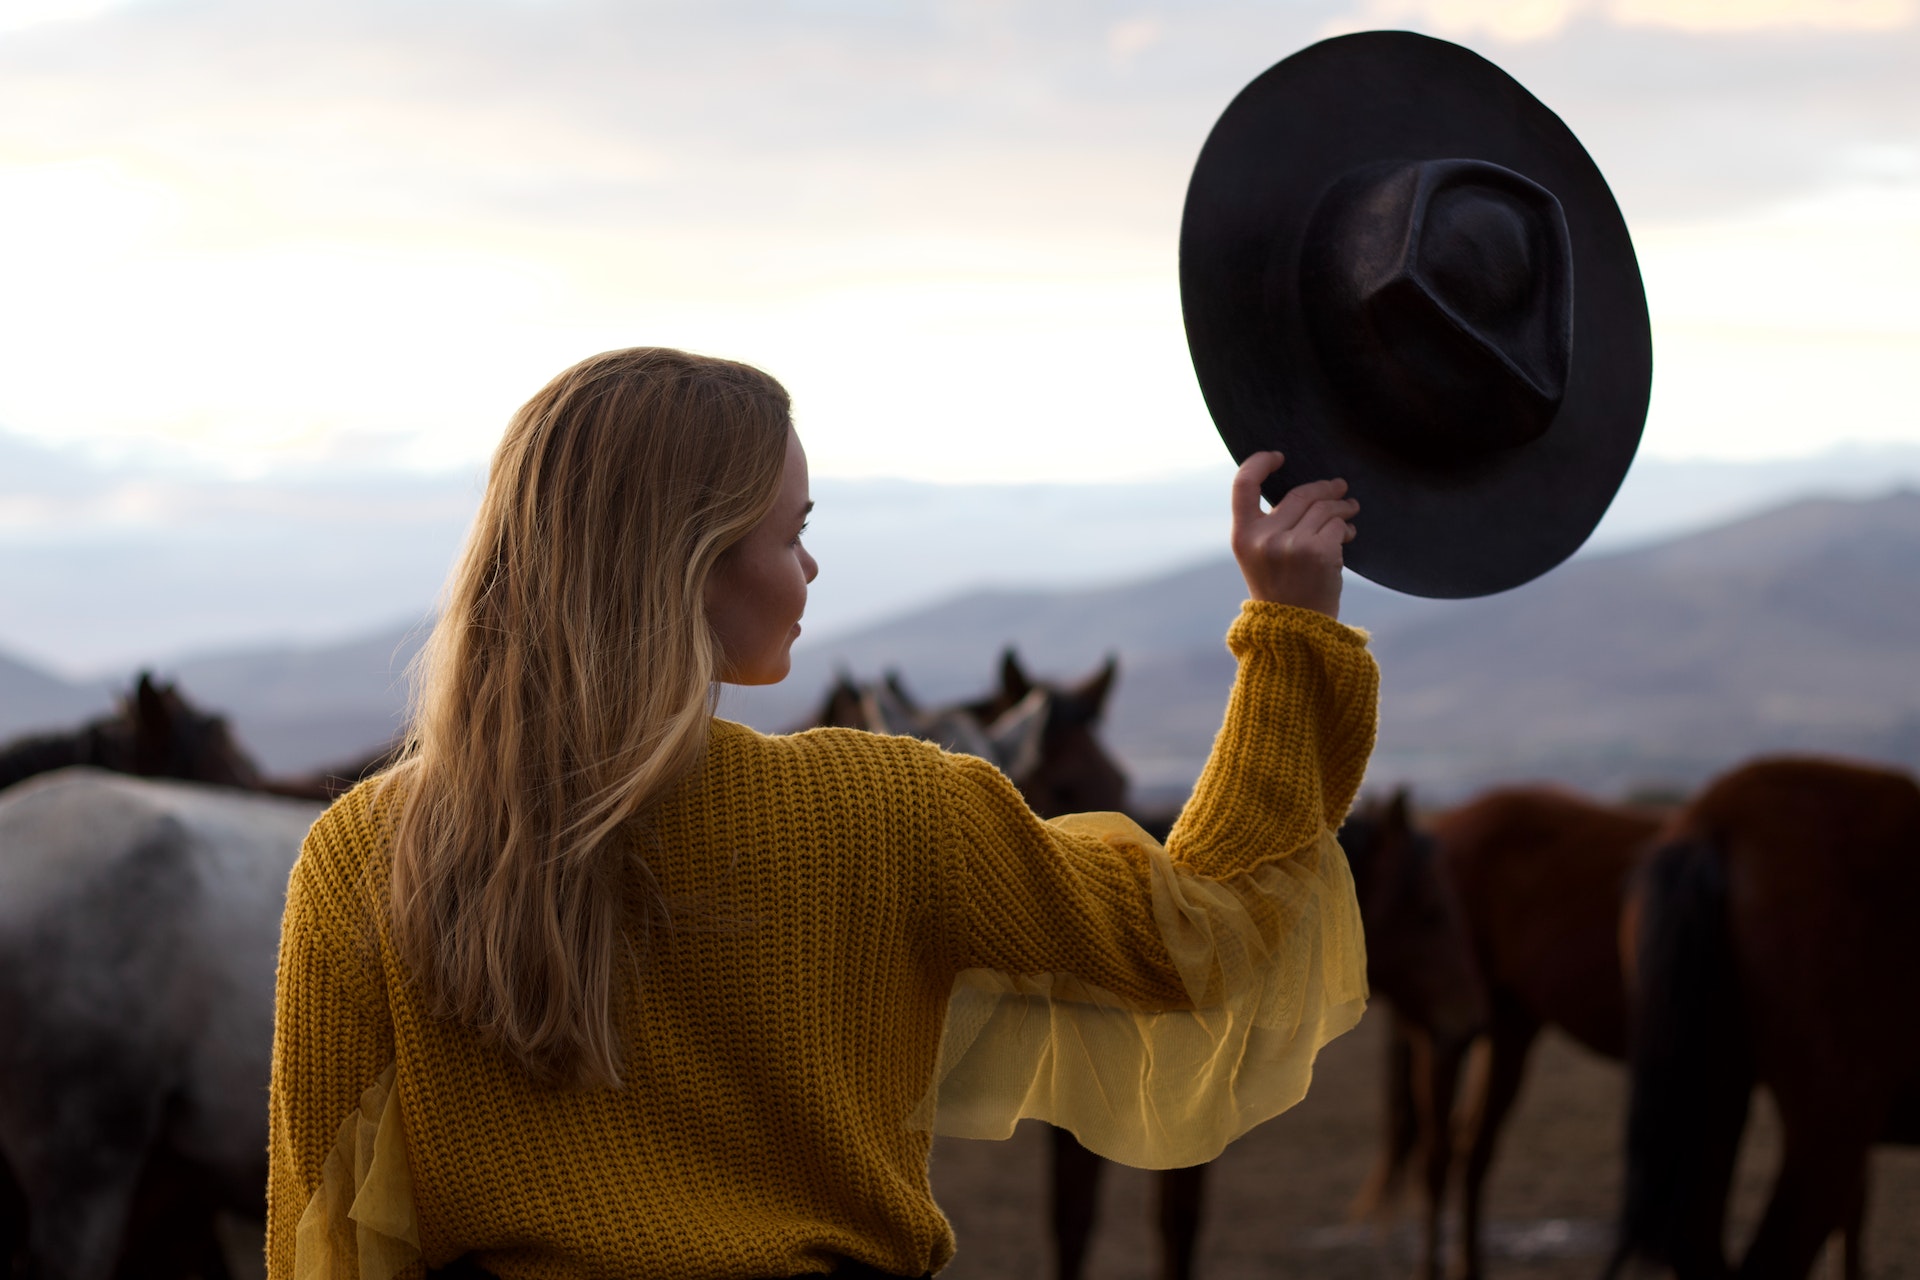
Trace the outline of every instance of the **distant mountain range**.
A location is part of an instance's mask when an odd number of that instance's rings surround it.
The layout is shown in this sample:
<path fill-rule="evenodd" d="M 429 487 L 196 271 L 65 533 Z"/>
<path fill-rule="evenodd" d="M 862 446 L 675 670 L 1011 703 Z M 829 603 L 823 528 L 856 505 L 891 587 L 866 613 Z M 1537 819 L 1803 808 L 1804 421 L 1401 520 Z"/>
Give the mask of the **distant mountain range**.
<path fill-rule="evenodd" d="M 415 473 L 376 455 L 352 455 L 259 475 L 214 475 L 168 453 L 108 457 L 9 433 L 0 426 L 0 650 L 73 678 L 196 654 L 332 644 L 410 622 L 427 610 L 453 561 L 482 490 L 478 466 Z M 814 635 L 844 634 L 983 588 L 1060 591 L 1158 576 L 1217 554 L 1226 544 L 1229 461 L 1223 453 L 1213 467 L 1121 483 L 928 483 L 889 478 L 815 477 L 808 543 L 824 568 L 809 600 L 809 629 Z M 1808 496 L 1871 498 L 1920 484 L 1920 444 L 1869 446 L 1855 442 L 1799 457 L 1741 461 L 1639 457 L 1583 554 L 1603 554 L 1695 532 Z"/>
<path fill-rule="evenodd" d="M 1383 674 L 1382 734 L 1371 777 L 1377 785 L 1410 780 L 1435 800 L 1514 777 L 1559 779 L 1602 793 L 1687 786 L 1752 753 L 1785 750 L 1845 753 L 1920 766 L 1920 493 L 1902 492 L 1870 501 L 1808 500 L 1650 547 L 1578 559 L 1529 586 L 1485 600 L 1423 601 L 1350 581 L 1342 618 L 1372 631 Z M 1234 668 L 1220 641 L 1243 593 L 1232 563 L 1220 560 L 1096 591 L 974 591 L 840 636 L 802 639 L 790 678 L 779 687 L 727 691 L 721 710 L 765 729 L 789 728 L 808 718 L 837 668 L 866 679 L 892 667 L 928 702 L 977 694 L 991 682 L 1001 647 L 1014 644 L 1034 672 L 1069 679 L 1091 670 L 1110 651 L 1122 661 L 1106 734 L 1143 793 L 1170 798 L 1191 782 L 1209 747 Z M 347 645 L 228 653 L 177 663 L 168 671 L 195 700 L 230 711 L 245 741 L 271 769 L 287 771 L 333 762 L 386 739 L 397 726 L 405 691 L 399 676 L 418 639 L 396 631 Z M 106 694 L 0 659 L 0 732 L 69 719 L 104 705 Z"/>

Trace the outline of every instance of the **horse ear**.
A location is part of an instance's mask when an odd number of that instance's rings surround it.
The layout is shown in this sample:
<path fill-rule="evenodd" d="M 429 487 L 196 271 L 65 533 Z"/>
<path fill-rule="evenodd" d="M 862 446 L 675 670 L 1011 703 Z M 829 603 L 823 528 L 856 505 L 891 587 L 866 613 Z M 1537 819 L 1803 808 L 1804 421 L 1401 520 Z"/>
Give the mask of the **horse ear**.
<path fill-rule="evenodd" d="M 171 712 L 165 692 L 153 681 L 149 672 L 143 670 L 139 676 L 133 699 L 134 723 L 134 748 L 133 771 L 143 776 L 154 776 L 166 771 L 170 756 L 174 729 Z"/>
<path fill-rule="evenodd" d="M 140 724 L 144 730 L 150 727 L 163 733 L 170 718 L 170 712 L 165 690 L 154 681 L 149 671 L 143 670 L 139 674 L 134 697 L 134 707 Z"/>
<path fill-rule="evenodd" d="M 897 669 L 889 669 L 884 672 L 883 679 L 889 691 L 905 710 L 913 714 L 918 714 L 921 709 L 916 699 L 906 690 L 901 676 Z"/>
<path fill-rule="evenodd" d="M 1411 801 L 1409 788 L 1403 785 L 1397 788 L 1392 794 L 1387 803 L 1384 816 L 1387 828 L 1402 831 L 1409 831 L 1412 827 L 1410 815 Z"/>
<path fill-rule="evenodd" d="M 1002 693 L 1008 702 L 1018 702 L 1032 690 L 1033 684 L 1019 662 L 1015 649 L 1009 645 L 1003 652 L 1001 662 Z"/>
<path fill-rule="evenodd" d="M 1118 662 L 1117 655 L 1110 654 L 1101 669 L 1074 691 L 1074 698 L 1085 705 L 1088 719 L 1097 719 L 1103 712 L 1105 702 L 1110 694 L 1117 677 Z"/>

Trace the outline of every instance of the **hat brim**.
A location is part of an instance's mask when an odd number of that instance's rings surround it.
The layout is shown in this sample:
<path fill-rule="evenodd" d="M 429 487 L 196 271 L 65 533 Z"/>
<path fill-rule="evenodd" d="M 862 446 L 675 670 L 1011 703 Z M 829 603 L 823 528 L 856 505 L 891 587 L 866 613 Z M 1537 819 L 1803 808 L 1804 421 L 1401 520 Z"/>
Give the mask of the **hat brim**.
<path fill-rule="evenodd" d="M 1270 500 L 1304 481 L 1343 476 L 1363 506 L 1345 563 L 1380 585 L 1424 597 L 1470 597 L 1504 591 L 1545 573 L 1577 550 L 1600 520 L 1631 464 L 1645 420 L 1652 370 L 1650 327 L 1641 277 L 1624 219 L 1598 168 L 1561 120 L 1498 67 L 1464 48 L 1415 33 L 1381 31 L 1331 38 L 1285 59 L 1245 87 L 1217 122 L 1201 152 L 1188 190 L 1180 237 L 1180 293 L 1191 355 L 1210 414 L 1237 462 L 1260 450 L 1280 449 L 1288 462 L 1267 484 Z M 1530 443 L 1455 464 L 1398 456 L 1371 442 L 1322 368 L 1302 311 L 1298 279 L 1301 243 L 1319 198 L 1339 177 L 1365 165 L 1457 157 L 1489 161 L 1525 175 L 1556 195 L 1565 213 L 1573 259 L 1573 340 L 1566 394 L 1549 430 Z"/>

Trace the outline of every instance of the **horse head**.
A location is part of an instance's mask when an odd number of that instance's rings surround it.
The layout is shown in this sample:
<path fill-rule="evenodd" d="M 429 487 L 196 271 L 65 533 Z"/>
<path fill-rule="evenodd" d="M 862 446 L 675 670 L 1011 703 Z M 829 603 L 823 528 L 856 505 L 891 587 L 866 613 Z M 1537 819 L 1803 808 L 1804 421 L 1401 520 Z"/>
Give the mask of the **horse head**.
<path fill-rule="evenodd" d="M 1001 688 L 988 697 L 972 702 L 926 710 L 907 690 L 898 672 L 888 671 L 879 683 L 857 684 L 844 671 L 836 677 L 811 727 L 844 727 L 921 738 L 950 750 L 986 758 L 1007 774 L 1038 815 L 1049 817 L 1071 812 L 1122 809 L 1126 798 L 1126 777 L 1100 744 L 1095 732 L 1118 667 L 1113 659 L 1080 685 L 1060 686 L 1028 678 L 1011 648 L 1002 657 Z"/>
<path fill-rule="evenodd" d="M 95 762 L 116 771 L 153 777 L 166 777 L 253 789 L 262 783 L 258 769 L 234 739 L 225 717 L 196 709 L 171 683 L 160 684 L 143 670 L 131 695 L 122 699 L 118 717 L 97 725 L 102 758 Z"/>
<path fill-rule="evenodd" d="M 1034 767 L 1022 776 L 1013 775 L 1029 805 L 1043 818 L 1078 812 L 1124 810 L 1128 785 L 1125 773 L 1103 746 L 1096 731 L 1117 677 L 1117 658 L 1109 656 L 1100 669 L 1076 685 L 1058 685 L 1031 678 L 1010 646 L 1002 653 L 999 691 L 967 707 L 986 723 L 997 724 L 1024 705 L 1029 715 L 1044 715 Z"/>
<path fill-rule="evenodd" d="M 805 727 L 866 728 L 860 688 L 844 668 L 836 670 L 835 679 L 819 709 Z"/>
<path fill-rule="evenodd" d="M 1439 864 L 1437 842 L 1412 823 L 1408 794 L 1403 788 L 1384 801 L 1375 801 L 1353 812 L 1338 835 L 1352 870 L 1365 931 L 1370 985 L 1388 999 L 1403 1017 L 1442 1040 L 1462 1045 L 1485 1029 L 1490 1016 L 1489 999 L 1474 956 L 1462 909 Z"/>

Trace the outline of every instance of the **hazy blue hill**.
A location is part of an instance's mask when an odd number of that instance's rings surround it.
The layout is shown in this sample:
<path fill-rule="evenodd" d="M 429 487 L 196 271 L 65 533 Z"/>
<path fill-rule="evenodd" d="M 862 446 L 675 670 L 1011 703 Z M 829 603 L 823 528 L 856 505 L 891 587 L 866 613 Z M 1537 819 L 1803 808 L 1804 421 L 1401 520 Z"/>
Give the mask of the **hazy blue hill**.
<path fill-rule="evenodd" d="M 1466 786 L 1481 777 L 1533 773 L 1608 787 L 1663 780 L 1689 781 L 1744 755 L 1775 750 L 1837 751 L 1920 763 L 1920 494 L 1903 493 L 1872 502 L 1808 501 L 1642 551 L 1580 561 L 1520 590 L 1378 637 L 1385 685 L 1381 758 L 1376 770 Z"/>
<path fill-rule="evenodd" d="M 1602 790 L 1693 781 L 1759 750 L 1819 750 L 1920 762 L 1920 494 L 1900 493 L 1871 501 L 1810 500 L 1642 550 L 1581 559 L 1517 591 L 1473 602 L 1422 602 L 1353 583 L 1342 616 L 1373 631 L 1385 683 L 1376 781 L 1411 780 L 1440 795 L 1511 777 L 1551 777 Z M 1193 777 L 1210 742 L 1233 670 L 1219 640 L 1240 596 L 1237 573 L 1222 561 L 1130 586 L 1072 594 L 983 593 L 805 650 L 788 685 L 732 696 L 725 708 L 767 728 L 799 721 L 836 665 L 866 675 L 892 664 L 929 697 L 951 697 L 986 685 L 998 647 L 1016 641 L 1036 668 L 1077 675 L 1109 650 L 1122 656 L 1122 678 L 1108 732 L 1140 783 L 1159 790 Z"/>
<path fill-rule="evenodd" d="M 340 763 L 369 753 L 399 732 L 407 694 L 406 670 L 425 635 L 425 623 L 337 645 L 280 647 L 198 655 L 168 665 L 165 670 L 197 704 L 227 710 L 243 743 L 268 771 L 291 772 Z"/>
<path fill-rule="evenodd" d="M 1108 736 L 1139 784 L 1156 792 L 1181 787 L 1195 774 L 1212 740 L 1235 667 L 1222 639 L 1245 594 L 1239 571 L 1225 558 L 1139 582 L 1080 592 L 976 592 L 873 628 L 812 643 L 796 651 L 792 675 L 779 686 L 726 692 L 721 711 L 770 731 L 805 724 L 838 669 L 865 679 L 896 668 L 914 693 L 930 702 L 974 696 L 992 686 L 1001 650 L 1014 645 L 1031 671 L 1070 680 L 1094 671 L 1109 653 L 1120 658 L 1120 682 L 1110 710 Z M 1343 620 L 1382 634 L 1447 615 L 1463 606 L 1399 595 L 1350 578 L 1343 603 Z"/>
<path fill-rule="evenodd" d="M 1413 780 L 1433 799 L 1514 777 L 1556 778 L 1604 792 L 1645 784 L 1687 784 L 1761 750 L 1823 750 L 1920 764 L 1920 494 L 1904 492 L 1873 500 L 1809 500 L 1638 550 L 1584 557 L 1517 591 L 1473 602 L 1425 602 L 1350 582 L 1343 617 L 1373 631 L 1384 678 L 1382 732 L 1373 781 Z M 857 631 L 804 637 L 788 682 L 768 689 L 727 692 L 722 711 L 768 729 L 790 728 L 810 715 L 837 667 L 869 679 L 891 666 L 927 701 L 974 695 L 991 685 L 1002 646 L 1015 643 L 1036 673 L 1075 679 L 1117 652 L 1122 672 L 1107 731 L 1143 791 L 1174 793 L 1194 776 L 1210 743 L 1234 668 L 1220 641 L 1243 593 L 1231 562 L 1220 560 L 1097 590 L 974 591 Z M 349 644 L 239 651 L 187 659 L 165 667 L 197 701 L 224 709 L 269 768 L 288 771 L 334 762 L 381 744 L 395 729 L 404 700 L 403 670 L 419 637 L 399 628 Z M 42 706 L 54 722 L 76 687 L 0 662 L 0 706 Z"/>
<path fill-rule="evenodd" d="M 68 682 L 0 652 L 0 742 L 28 732 L 66 728 L 107 711 L 112 703 L 104 682 Z"/>

